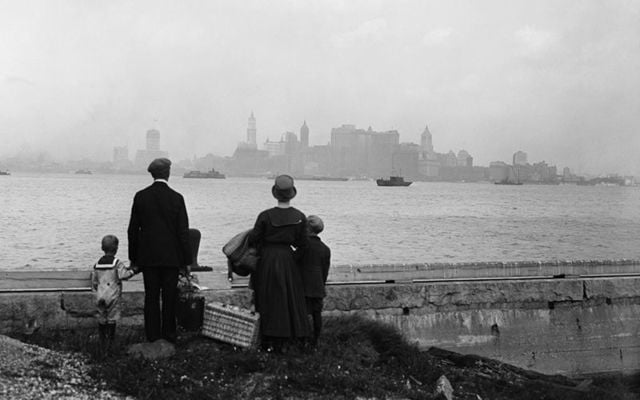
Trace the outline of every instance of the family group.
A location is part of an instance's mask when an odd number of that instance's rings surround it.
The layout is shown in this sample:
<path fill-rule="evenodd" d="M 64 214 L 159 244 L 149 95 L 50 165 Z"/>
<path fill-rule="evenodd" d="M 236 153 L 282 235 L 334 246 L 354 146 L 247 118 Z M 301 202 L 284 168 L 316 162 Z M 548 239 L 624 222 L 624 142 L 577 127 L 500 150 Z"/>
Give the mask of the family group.
<path fill-rule="evenodd" d="M 172 162 L 164 157 L 152 161 L 148 167 L 154 183 L 135 194 L 127 233 L 129 266 L 116 257 L 119 242 L 115 235 L 105 235 L 101 243 L 104 254 L 93 267 L 92 281 L 101 346 L 106 348 L 115 337 L 116 323 L 120 317 L 120 300 L 123 282 L 141 271 L 144 284 L 144 325 L 146 338 L 150 343 L 162 339 L 175 344 L 177 337 L 176 317 L 179 273 L 187 271 L 193 260 L 189 237 L 189 221 L 183 196 L 168 185 Z M 268 351 L 280 352 L 294 342 L 317 345 L 321 331 L 323 302 L 331 255 L 330 248 L 317 236 L 325 229 L 322 219 L 314 215 L 308 217 L 289 203 L 298 192 L 290 175 L 280 175 L 275 178 L 272 194 L 278 205 L 260 212 L 248 237 L 249 245 L 257 250 L 257 266 L 250 279 L 255 309 L 260 315 L 261 347 Z"/>

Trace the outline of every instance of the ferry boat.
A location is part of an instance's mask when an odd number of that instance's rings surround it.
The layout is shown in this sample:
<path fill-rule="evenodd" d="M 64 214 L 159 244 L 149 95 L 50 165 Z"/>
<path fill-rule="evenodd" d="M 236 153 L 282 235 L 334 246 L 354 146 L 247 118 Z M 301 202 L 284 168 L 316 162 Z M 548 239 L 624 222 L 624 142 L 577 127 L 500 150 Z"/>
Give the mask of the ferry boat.
<path fill-rule="evenodd" d="M 304 176 L 296 177 L 296 180 L 305 180 L 324 181 L 348 181 L 348 178 L 344 177 L 321 176 L 308 176 Z"/>
<path fill-rule="evenodd" d="M 202 172 L 197 170 L 188 172 L 183 175 L 183 178 L 189 178 L 212 179 L 226 179 L 226 176 L 213 168 L 210 171 L 206 172 Z"/>
<path fill-rule="evenodd" d="M 405 181 L 403 177 L 399 176 L 390 176 L 389 179 L 385 179 L 381 178 L 376 180 L 377 185 L 380 186 L 408 186 L 412 184 L 414 182 L 410 181 Z"/>
<path fill-rule="evenodd" d="M 497 185 L 523 185 L 523 183 L 519 181 L 511 181 L 507 179 L 504 179 L 504 180 L 493 182 Z"/>

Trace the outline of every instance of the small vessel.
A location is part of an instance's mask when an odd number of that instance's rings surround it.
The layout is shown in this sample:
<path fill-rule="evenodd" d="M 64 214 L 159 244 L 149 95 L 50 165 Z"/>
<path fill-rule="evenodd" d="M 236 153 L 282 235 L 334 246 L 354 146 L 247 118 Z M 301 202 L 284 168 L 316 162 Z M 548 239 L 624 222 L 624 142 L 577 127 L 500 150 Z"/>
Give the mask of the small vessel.
<path fill-rule="evenodd" d="M 11 174 L 7 171 L 4 171 L 0 170 L 0 175 L 9 175 Z"/>
<path fill-rule="evenodd" d="M 344 177 L 321 176 L 319 176 L 313 175 L 315 176 L 304 176 L 296 177 L 297 180 L 305 180 L 324 181 L 348 181 L 348 178 Z"/>
<path fill-rule="evenodd" d="M 90 170 L 86 169 L 79 169 L 75 171 L 75 174 L 85 174 L 90 175 L 93 173 Z"/>
<path fill-rule="evenodd" d="M 389 179 L 385 179 L 381 178 L 376 180 L 377 185 L 380 186 L 408 186 L 412 184 L 414 182 L 410 181 L 405 181 L 403 177 L 399 176 L 390 176 Z"/>
<path fill-rule="evenodd" d="M 202 172 L 197 170 L 193 171 L 186 172 L 183 176 L 183 178 L 188 178 L 211 179 L 226 179 L 226 176 L 213 168 L 210 171 L 206 172 Z"/>
<path fill-rule="evenodd" d="M 504 179 L 504 180 L 493 182 L 497 185 L 523 185 L 523 183 L 518 181 L 511 181 L 507 179 Z"/>

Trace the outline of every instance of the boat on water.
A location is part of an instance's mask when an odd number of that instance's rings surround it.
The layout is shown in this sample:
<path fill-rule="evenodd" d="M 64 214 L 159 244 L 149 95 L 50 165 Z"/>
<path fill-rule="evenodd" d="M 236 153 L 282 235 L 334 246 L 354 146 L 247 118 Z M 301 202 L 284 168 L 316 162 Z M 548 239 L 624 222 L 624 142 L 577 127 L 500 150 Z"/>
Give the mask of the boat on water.
<path fill-rule="evenodd" d="M 377 185 L 380 186 L 408 186 L 412 184 L 414 182 L 410 181 L 405 181 L 403 177 L 399 176 L 390 176 L 389 179 L 385 179 L 381 178 L 376 180 Z"/>
<path fill-rule="evenodd" d="M 4 171 L 0 170 L 0 175 L 9 175 L 11 174 L 7 171 Z"/>
<path fill-rule="evenodd" d="M 305 180 L 324 181 L 348 181 L 348 178 L 342 177 L 321 176 L 299 176 L 301 177 L 296 177 L 297 180 Z"/>
<path fill-rule="evenodd" d="M 497 185 L 523 185 L 523 183 L 519 181 L 511 181 L 507 179 L 504 179 L 504 180 L 493 182 Z"/>
<path fill-rule="evenodd" d="M 79 169 L 75 171 L 75 174 L 83 174 L 90 175 L 93 173 L 90 170 L 86 169 Z"/>
<path fill-rule="evenodd" d="M 197 170 L 193 171 L 186 172 L 183 176 L 183 178 L 188 178 L 211 179 L 226 179 L 226 176 L 213 168 L 210 171 L 206 172 L 202 172 Z"/>

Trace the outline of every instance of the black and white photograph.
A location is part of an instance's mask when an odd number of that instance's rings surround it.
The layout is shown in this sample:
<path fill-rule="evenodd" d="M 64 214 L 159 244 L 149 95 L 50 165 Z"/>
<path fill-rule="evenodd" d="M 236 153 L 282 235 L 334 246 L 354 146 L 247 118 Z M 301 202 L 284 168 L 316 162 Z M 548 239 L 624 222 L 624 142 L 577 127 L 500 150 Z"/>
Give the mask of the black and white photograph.
<path fill-rule="evenodd" d="M 0 0 L 0 399 L 272 399 L 640 400 L 640 0 L 557 0 L 207 0 Z"/>

